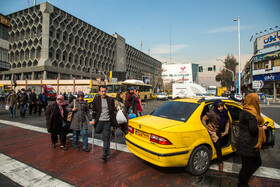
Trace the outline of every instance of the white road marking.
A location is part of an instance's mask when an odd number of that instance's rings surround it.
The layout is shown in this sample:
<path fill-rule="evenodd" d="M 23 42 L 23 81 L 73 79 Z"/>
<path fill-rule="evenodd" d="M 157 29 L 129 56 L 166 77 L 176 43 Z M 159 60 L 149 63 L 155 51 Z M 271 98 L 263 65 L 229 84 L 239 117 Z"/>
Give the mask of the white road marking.
<path fill-rule="evenodd" d="M 265 177 L 267 178 L 278 179 L 280 180 L 280 169 L 265 167 L 261 167 L 255 172 L 254 176 Z M 35 131 L 38 132 L 45 133 L 47 134 L 48 133 L 46 129 L 46 128 L 32 126 L 32 125 L 25 124 L 17 122 L 8 121 L 4 120 L 0 120 L 0 123 L 17 127 Z M 228 162 L 224 162 L 224 172 L 233 173 L 239 173 L 240 167 L 241 169 L 241 164 L 232 163 Z M 126 152 L 131 153 L 126 147 L 126 145 L 122 144 L 117 144 L 117 147 L 119 151 L 123 151 Z M 94 145 L 95 145 L 103 147 L 103 141 L 99 139 L 94 139 Z M 212 164 L 209 169 L 218 170 L 218 168 L 217 164 Z M 115 145 L 116 144 L 111 142 L 111 144 L 110 148 L 112 149 L 116 149 Z M 93 139 L 91 138 L 87 138 L 89 139 L 89 143 L 93 143 Z M 276 125 L 280 126 L 277 124 L 275 124 L 276 127 Z"/>
<path fill-rule="evenodd" d="M 1 153 L 0 154 L 0 164 L 1 162 L 0 169 L 0 173 L 1 173 L 9 178 L 15 182 L 23 186 L 33 186 L 48 187 L 52 186 L 61 187 L 71 187 L 72 185 L 66 183 L 58 179 L 44 173 L 21 162 L 18 161 Z"/>
<path fill-rule="evenodd" d="M 278 124 L 274 121 L 275 128 L 280 128 L 280 125 Z M 260 114 L 264 117 L 270 118 L 262 113 Z"/>

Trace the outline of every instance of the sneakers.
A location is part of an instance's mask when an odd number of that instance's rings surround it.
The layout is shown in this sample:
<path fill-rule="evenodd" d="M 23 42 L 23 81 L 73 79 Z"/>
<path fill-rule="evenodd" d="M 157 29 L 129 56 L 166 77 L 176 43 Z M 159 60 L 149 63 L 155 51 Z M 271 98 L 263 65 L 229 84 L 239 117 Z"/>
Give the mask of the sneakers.
<path fill-rule="evenodd" d="M 91 151 L 87 148 L 83 148 L 83 151 L 87 152 Z"/>
<path fill-rule="evenodd" d="M 61 149 L 66 151 L 67 149 L 68 151 L 68 148 L 64 146 L 61 146 Z"/>
<path fill-rule="evenodd" d="M 54 144 L 52 144 L 52 148 L 56 148 L 56 145 Z"/>

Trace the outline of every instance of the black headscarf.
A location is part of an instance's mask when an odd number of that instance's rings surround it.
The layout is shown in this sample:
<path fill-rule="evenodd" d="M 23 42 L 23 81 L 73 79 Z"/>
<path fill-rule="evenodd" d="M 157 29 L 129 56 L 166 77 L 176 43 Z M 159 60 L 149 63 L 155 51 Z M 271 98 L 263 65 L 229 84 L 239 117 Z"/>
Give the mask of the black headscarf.
<path fill-rule="evenodd" d="M 220 116 L 220 123 L 219 121 L 220 128 L 224 128 L 227 120 L 229 118 L 228 114 L 228 110 L 224 108 L 223 107 L 223 111 L 221 113 L 218 109 L 218 105 L 222 105 L 221 104 L 223 105 L 223 102 L 219 99 L 217 100 L 215 100 L 214 105 L 214 112 Z"/>

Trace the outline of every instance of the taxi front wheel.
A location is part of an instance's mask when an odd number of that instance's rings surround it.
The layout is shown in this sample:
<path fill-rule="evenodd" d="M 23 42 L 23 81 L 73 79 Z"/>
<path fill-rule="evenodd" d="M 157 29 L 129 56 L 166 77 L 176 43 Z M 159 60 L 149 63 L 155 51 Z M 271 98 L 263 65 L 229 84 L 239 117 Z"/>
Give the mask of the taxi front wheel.
<path fill-rule="evenodd" d="M 201 175 L 205 173 L 208 169 L 210 165 L 211 159 L 211 151 L 204 145 L 197 147 L 192 153 L 188 164 L 185 170 L 193 175 Z"/>

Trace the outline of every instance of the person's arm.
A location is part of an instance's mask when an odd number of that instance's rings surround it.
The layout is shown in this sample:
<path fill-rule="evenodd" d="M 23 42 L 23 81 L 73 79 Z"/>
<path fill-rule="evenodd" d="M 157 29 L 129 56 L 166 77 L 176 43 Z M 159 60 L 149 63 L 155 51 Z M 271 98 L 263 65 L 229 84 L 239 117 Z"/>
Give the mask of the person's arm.
<path fill-rule="evenodd" d="M 208 130 L 208 127 L 207 122 L 210 118 L 209 119 L 207 115 L 204 115 L 202 118 L 202 122 L 206 129 Z"/>
<path fill-rule="evenodd" d="M 222 137 L 228 134 L 229 130 L 229 118 L 226 123 L 225 130 L 222 134 L 221 132 L 221 137 Z"/>
<path fill-rule="evenodd" d="M 256 118 L 251 114 L 247 114 L 247 115 L 246 117 L 249 123 L 248 124 L 250 134 L 255 137 L 258 136 L 259 131 Z"/>

